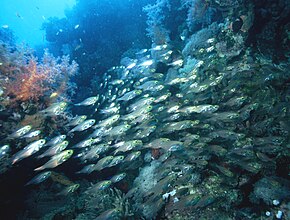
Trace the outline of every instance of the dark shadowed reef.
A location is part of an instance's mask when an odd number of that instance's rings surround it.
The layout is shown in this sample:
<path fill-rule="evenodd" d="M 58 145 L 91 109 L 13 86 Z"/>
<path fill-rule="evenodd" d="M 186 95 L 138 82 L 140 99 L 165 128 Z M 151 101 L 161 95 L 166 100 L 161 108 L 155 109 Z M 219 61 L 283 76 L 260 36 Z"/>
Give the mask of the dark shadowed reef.
<path fill-rule="evenodd" d="M 290 159 L 290 86 L 289 60 L 290 30 L 290 5 L 288 1 L 256 0 L 213 0 L 91 1 L 79 0 L 74 8 L 66 13 L 65 19 L 51 18 L 43 25 L 49 44 L 40 59 L 29 48 L 15 45 L 12 32 L 6 29 L 0 30 L 1 45 L 0 50 L 0 133 L 1 137 L 0 154 L 0 219 L 172 219 L 179 220 L 210 219 L 214 220 L 289 219 L 290 197 L 289 163 Z"/>

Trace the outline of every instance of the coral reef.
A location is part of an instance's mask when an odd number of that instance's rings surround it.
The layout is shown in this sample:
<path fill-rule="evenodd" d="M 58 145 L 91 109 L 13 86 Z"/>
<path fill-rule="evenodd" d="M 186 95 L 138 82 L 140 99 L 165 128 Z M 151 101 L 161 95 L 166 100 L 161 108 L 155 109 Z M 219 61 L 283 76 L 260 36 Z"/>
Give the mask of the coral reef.
<path fill-rule="evenodd" d="M 85 205 L 82 211 L 77 215 L 76 219 L 87 219 L 98 218 L 102 219 L 102 217 L 106 217 L 108 219 L 135 219 L 138 217 L 134 213 L 132 206 L 127 199 L 124 194 L 119 189 L 115 188 L 113 189 L 109 189 L 105 191 L 100 191 L 96 194 L 89 195 L 82 198 L 84 201 Z"/>
<path fill-rule="evenodd" d="M 170 10 L 170 5 L 168 0 L 159 0 L 153 5 L 147 5 L 142 9 L 146 12 L 148 17 L 147 22 L 148 27 L 147 29 L 148 35 L 152 40 L 153 43 L 157 45 L 161 45 L 166 43 L 170 41 L 169 36 L 168 30 L 165 28 L 163 23 L 165 18 L 164 15 L 163 10 L 166 9 Z"/>
<path fill-rule="evenodd" d="M 23 45 L 17 46 L 13 46 L 2 42 L 0 45 L 0 58 L 1 62 L 0 69 L 0 86 L 2 93 L 0 99 L 1 113 L 0 123 L 1 129 L 0 133 L 3 145 L 11 142 L 13 146 L 12 153 L 16 150 L 26 145 L 31 141 L 43 137 L 48 136 L 63 128 L 63 126 L 67 119 L 65 114 L 49 118 L 44 114 L 40 112 L 57 100 L 64 100 L 69 101 L 72 94 L 75 88 L 73 83 L 70 81 L 72 76 L 76 75 L 78 70 L 78 66 L 74 61 L 70 62 L 68 55 L 61 58 L 55 58 L 46 50 L 41 61 L 38 62 L 31 49 Z M 28 138 L 24 138 L 16 142 L 13 140 L 9 140 L 5 137 L 14 132 L 22 126 L 31 125 L 36 130 L 43 130 L 39 136 Z M 1 168 L 6 169 L 10 162 L 11 154 L 2 159 Z"/>
<path fill-rule="evenodd" d="M 207 28 L 202 29 L 199 31 L 195 33 L 190 37 L 183 50 L 182 53 L 185 57 L 190 56 L 196 55 L 199 50 L 199 49 L 207 47 L 209 45 L 207 41 L 207 40 L 215 37 L 219 31 L 220 28 L 218 24 L 217 23 L 213 23 Z"/>
<path fill-rule="evenodd" d="M 2 103 L 7 106 L 11 105 L 15 105 L 22 102 L 32 102 L 37 103 L 42 98 L 49 97 L 52 93 L 57 92 L 59 96 L 65 96 L 67 91 L 70 89 L 69 82 L 70 77 L 76 74 L 78 66 L 74 61 L 70 65 L 68 56 L 56 59 L 49 54 L 46 50 L 40 63 L 30 52 L 21 52 L 15 51 L 11 53 L 10 48 L 2 44 L 1 48 L 3 60 L 0 71 L 1 71 L 1 86 L 4 91 L 3 95 L 4 99 Z"/>
<path fill-rule="evenodd" d="M 259 3 L 255 1 L 231 0 L 220 1 L 216 0 L 158 0 L 144 8 L 148 18 L 148 33 L 153 43 L 150 48 L 129 50 L 123 56 L 120 66 L 113 66 L 101 77 L 95 76 L 90 85 L 93 89 L 83 92 L 88 83 L 84 79 L 78 96 L 84 100 L 76 100 L 69 110 L 66 103 L 55 103 L 46 109 L 50 93 L 64 94 L 69 90 L 63 82 L 68 81 L 77 65 L 69 63 L 68 57 L 56 59 L 46 53 L 40 63 L 27 53 L 21 56 L 23 68 L 49 77 L 41 82 L 47 90 L 39 91 L 39 97 L 22 101 L 21 97 L 13 103 L 22 102 L 14 117 L 14 123 L 2 123 L 5 128 L 29 124 L 42 129 L 46 135 L 55 131 L 66 135 L 69 151 L 75 153 L 66 163 L 56 168 L 68 176 L 53 172 L 48 180 L 29 189 L 25 217 L 33 218 L 64 219 L 251 219 L 286 219 L 289 215 L 289 145 L 290 135 L 289 120 L 290 80 L 287 44 L 286 27 L 277 28 L 276 24 L 286 22 L 287 3 L 278 5 L 270 0 L 262 1 L 276 10 L 271 13 L 272 17 L 259 32 L 268 35 L 253 37 L 255 32 Z M 83 37 L 79 28 L 84 24 L 82 19 L 72 21 L 78 23 L 77 29 L 66 19 L 48 24 L 47 31 L 56 32 L 63 24 L 69 28 L 64 33 L 77 32 L 73 37 Z M 14 60 L 3 50 L 5 64 L 2 69 L 7 75 L 20 74 Z M 89 72 L 93 64 L 87 64 L 100 58 L 99 51 L 92 47 L 89 56 L 77 56 Z M 269 48 L 258 50 L 265 39 L 275 41 L 284 38 L 282 45 L 277 43 L 282 49 L 280 55 L 268 54 L 264 51 L 275 51 L 274 46 L 266 44 Z M 72 47 L 66 48 L 70 53 L 83 53 L 91 41 L 86 36 L 72 52 Z M 12 140 L 14 152 L 24 144 L 28 144 L 26 140 Z M 68 44 L 72 41 L 63 37 L 59 41 L 57 32 L 49 39 Z M 84 1 L 79 1 L 78 7 L 85 6 L 78 14 L 88 8 Z M 31 164 L 44 162 L 36 157 L 30 160 Z M 3 86 L 3 100 L 9 96 Z M 69 117 L 74 127 L 64 123 Z M 28 103 L 38 103 L 37 107 L 31 107 Z M 272 35 L 278 28 L 280 36 Z M 115 12 L 109 4 L 109 14 Z M 103 39 L 104 49 L 109 42 Z M 38 117 L 46 113 L 48 118 Z M 101 4 L 97 10 L 106 6 Z M 34 67 L 29 63 L 35 61 Z M 74 111 L 82 113 L 77 116 Z M 40 99 L 43 106 L 39 106 Z"/>

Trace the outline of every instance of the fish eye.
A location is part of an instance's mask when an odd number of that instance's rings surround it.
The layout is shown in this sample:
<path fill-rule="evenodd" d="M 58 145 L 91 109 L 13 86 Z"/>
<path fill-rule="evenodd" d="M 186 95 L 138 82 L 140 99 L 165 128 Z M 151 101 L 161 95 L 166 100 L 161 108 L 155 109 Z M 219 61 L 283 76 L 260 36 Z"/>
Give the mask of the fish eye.
<path fill-rule="evenodd" d="M 274 141 L 275 143 L 279 143 L 281 141 L 277 138 L 275 138 Z"/>
<path fill-rule="evenodd" d="M 6 145 L 1 148 L 4 150 L 9 149 L 9 145 Z"/>
<path fill-rule="evenodd" d="M 20 134 L 18 135 L 22 135 L 26 134 L 26 131 L 25 130 L 18 132 Z"/>

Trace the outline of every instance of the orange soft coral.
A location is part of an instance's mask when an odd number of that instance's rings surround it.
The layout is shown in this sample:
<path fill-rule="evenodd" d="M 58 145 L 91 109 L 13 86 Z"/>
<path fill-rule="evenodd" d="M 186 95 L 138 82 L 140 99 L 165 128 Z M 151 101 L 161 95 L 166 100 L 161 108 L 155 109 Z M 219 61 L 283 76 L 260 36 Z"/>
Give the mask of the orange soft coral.
<path fill-rule="evenodd" d="M 23 103 L 28 103 L 39 104 L 42 98 L 47 99 L 50 95 L 54 93 L 60 96 L 60 94 L 63 100 L 68 94 L 73 92 L 73 83 L 69 82 L 70 77 L 77 73 L 78 65 L 73 60 L 70 64 L 68 55 L 61 58 L 54 58 L 46 49 L 41 60 L 38 63 L 36 58 L 32 54 L 32 52 L 25 49 L 10 48 L 9 46 L 4 46 L 0 44 L 0 59 L 1 63 L 0 70 L 0 88 L 3 88 L 4 94 L 0 105 L 7 107 L 12 106 L 16 106 Z"/>
<path fill-rule="evenodd" d="M 45 86 L 45 82 L 47 79 L 48 74 L 44 71 L 40 71 L 37 66 L 37 63 L 35 59 L 31 59 L 27 65 L 22 67 L 21 68 L 20 70 L 13 74 L 6 87 L 7 94 L 11 97 L 11 101 L 21 101 L 23 102 L 31 100 L 35 101 L 40 100 L 38 99 L 45 94 L 43 93 L 49 89 Z"/>

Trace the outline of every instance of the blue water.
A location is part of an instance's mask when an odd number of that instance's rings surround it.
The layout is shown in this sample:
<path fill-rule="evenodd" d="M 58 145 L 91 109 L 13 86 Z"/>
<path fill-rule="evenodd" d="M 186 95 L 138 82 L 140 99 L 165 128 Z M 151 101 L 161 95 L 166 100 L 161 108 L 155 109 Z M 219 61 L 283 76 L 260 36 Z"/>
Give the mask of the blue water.
<path fill-rule="evenodd" d="M 290 166 L 290 129 L 289 125 L 290 63 L 290 7 L 289 0 L 102 0 L 2 0 L 0 4 L 0 220 L 20 219 L 83 220 L 97 219 L 122 220 L 152 219 L 213 220 L 221 219 L 250 220 L 290 219 Z M 60 137 L 63 142 L 59 143 L 54 139 Z"/>
<path fill-rule="evenodd" d="M 71 9 L 75 5 L 76 1 L 74 0 L 27 0 L 14 0 L 13 3 L 9 0 L 2 0 L 0 10 L 0 29 L 7 26 L 14 31 L 18 43 L 25 43 L 33 47 L 38 45 L 47 43 L 45 36 L 45 31 L 41 29 L 42 23 L 46 21 L 51 17 L 56 17 L 61 18 L 65 17 L 65 10 Z"/>

